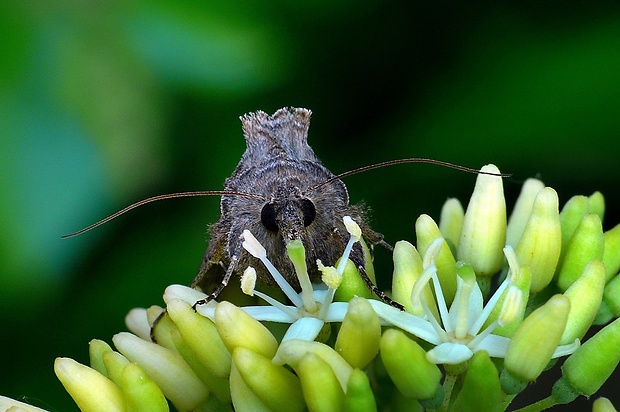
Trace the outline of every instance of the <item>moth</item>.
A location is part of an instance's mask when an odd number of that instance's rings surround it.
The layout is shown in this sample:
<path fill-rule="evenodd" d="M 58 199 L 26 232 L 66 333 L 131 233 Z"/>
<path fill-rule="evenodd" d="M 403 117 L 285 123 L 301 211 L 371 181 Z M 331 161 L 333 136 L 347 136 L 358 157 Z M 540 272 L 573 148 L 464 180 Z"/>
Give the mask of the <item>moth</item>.
<path fill-rule="evenodd" d="M 382 235 L 372 230 L 368 224 L 364 207 L 350 204 L 346 185 L 324 166 L 307 142 L 311 111 L 303 108 L 281 108 L 271 116 L 262 111 L 246 114 L 241 119 L 247 148 L 235 170 L 225 182 L 225 193 L 221 199 L 221 215 L 218 221 L 210 227 L 211 238 L 198 273 L 191 286 L 212 291 L 211 281 L 217 283 L 209 298 L 216 298 L 233 275 L 239 275 L 250 265 L 256 269 L 258 280 L 266 284 L 274 284 L 272 277 L 264 266 L 242 248 L 242 231 L 249 230 L 266 249 L 269 260 L 280 270 L 291 285 L 299 290 L 299 285 L 292 263 L 287 257 L 286 244 L 293 240 L 301 240 L 305 247 L 308 272 L 312 282 L 319 282 L 322 277 L 315 262 L 319 259 L 327 265 L 333 265 L 342 254 L 349 237 L 342 219 L 348 215 L 361 227 L 364 240 L 371 246 L 381 244 L 389 248 Z M 350 258 L 370 288 L 383 300 L 401 308 L 377 288 L 368 277 L 364 266 L 365 258 L 362 246 L 358 242 L 353 248 Z"/>
<path fill-rule="evenodd" d="M 242 247 L 242 231 L 249 230 L 266 249 L 268 258 L 281 272 L 292 286 L 299 290 L 299 284 L 292 264 L 286 252 L 286 243 L 299 238 L 305 247 L 308 272 L 312 282 L 320 282 L 321 276 L 316 264 L 318 258 L 326 265 L 333 265 L 342 254 L 349 237 L 342 219 L 348 215 L 360 226 L 364 240 L 371 247 L 381 245 L 392 250 L 381 234 L 371 229 L 368 223 L 366 210 L 363 206 L 350 204 L 347 189 L 341 178 L 357 173 L 381 167 L 404 163 L 433 163 L 473 173 L 484 173 L 477 170 L 433 159 L 411 158 L 382 162 L 335 175 L 324 166 L 307 142 L 311 111 L 303 108 L 283 108 L 270 115 L 260 110 L 240 117 L 247 147 L 239 163 L 224 185 L 224 190 L 184 192 L 155 196 L 135 203 L 92 225 L 64 237 L 73 237 L 98 226 L 130 210 L 150 202 L 169 198 L 211 195 L 221 195 L 221 216 L 209 229 L 211 237 L 197 274 L 190 286 L 209 293 L 208 298 L 198 302 L 194 306 L 217 298 L 233 276 L 240 276 L 249 265 L 254 266 L 259 281 L 269 285 L 275 283 L 268 270 Z M 402 310 L 403 306 L 393 300 L 377 288 L 366 273 L 364 249 L 356 242 L 350 257 L 370 290 L 385 302 Z"/>

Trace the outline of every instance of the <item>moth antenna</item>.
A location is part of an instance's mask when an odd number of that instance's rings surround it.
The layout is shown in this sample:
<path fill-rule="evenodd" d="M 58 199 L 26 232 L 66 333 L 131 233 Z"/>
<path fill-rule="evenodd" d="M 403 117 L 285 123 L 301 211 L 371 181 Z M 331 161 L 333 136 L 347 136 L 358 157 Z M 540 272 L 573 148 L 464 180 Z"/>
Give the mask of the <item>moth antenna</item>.
<path fill-rule="evenodd" d="M 254 198 L 264 200 L 263 196 L 250 193 L 230 191 L 219 191 L 196 191 L 182 192 L 159 195 L 147 198 L 134 203 L 91 225 L 73 233 L 61 236 L 63 238 L 68 238 L 77 236 L 106 223 L 127 212 L 143 205 L 161 200 L 186 197 L 193 197 L 215 195 L 233 195 Z"/>
<path fill-rule="evenodd" d="M 502 173 L 498 174 L 490 172 L 485 172 L 475 169 L 447 162 L 428 158 L 406 158 L 404 159 L 399 159 L 386 161 L 357 168 L 337 175 L 329 179 L 310 188 L 309 191 L 314 191 L 322 186 L 343 178 L 352 175 L 371 170 L 389 166 L 407 163 L 424 163 L 437 165 L 446 167 L 470 173 L 479 174 L 484 174 L 503 177 L 509 177 L 513 175 Z"/>

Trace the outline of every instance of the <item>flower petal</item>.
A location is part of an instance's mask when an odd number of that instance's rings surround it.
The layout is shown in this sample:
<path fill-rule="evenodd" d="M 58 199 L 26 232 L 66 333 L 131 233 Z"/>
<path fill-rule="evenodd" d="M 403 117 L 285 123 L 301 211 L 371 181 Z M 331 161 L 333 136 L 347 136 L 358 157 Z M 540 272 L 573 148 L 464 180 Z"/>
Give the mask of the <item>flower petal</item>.
<path fill-rule="evenodd" d="M 509 338 L 497 335 L 490 334 L 483 339 L 473 348 L 474 352 L 484 350 L 488 352 L 490 357 L 502 358 L 506 355 L 506 350 L 510 341 Z"/>
<path fill-rule="evenodd" d="M 379 317 L 393 325 L 418 337 L 432 344 L 438 345 L 442 342 L 435 330 L 429 322 L 421 318 L 395 308 L 379 301 L 373 300 L 369 300 L 369 302 Z"/>
<path fill-rule="evenodd" d="M 469 360 L 473 355 L 473 351 L 465 345 L 451 342 L 446 342 L 439 345 L 427 352 L 427 360 L 436 364 L 456 364 Z"/>
<path fill-rule="evenodd" d="M 296 321 L 290 326 L 282 339 L 282 343 L 292 339 L 297 339 L 307 341 L 313 341 L 317 337 L 325 322 L 317 318 L 311 317 L 304 317 Z"/>

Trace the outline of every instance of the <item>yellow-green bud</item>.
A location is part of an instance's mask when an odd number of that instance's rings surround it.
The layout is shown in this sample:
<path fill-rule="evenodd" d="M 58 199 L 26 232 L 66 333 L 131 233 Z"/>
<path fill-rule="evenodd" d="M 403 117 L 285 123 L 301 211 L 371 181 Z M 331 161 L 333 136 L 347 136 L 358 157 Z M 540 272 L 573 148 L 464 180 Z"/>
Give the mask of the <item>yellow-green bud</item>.
<path fill-rule="evenodd" d="M 456 254 L 456 249 L 458 246 L 464 218 L 464 210 L 459 200 L 455 198 L 450 198 L 443 204 L 440 216 L 439 228 L 443 237 L 451 248 L 453 254 Z"/>
<path fill-rule="evenodd" d="M 233 361 L 241 377 L 246 384 L 257 396 L 264 404 L 274 411 L 302 411 L 305 406 L 304 399 L 300 383 L 299 378 L 290 371 L 282 366 L 274 364 L 270 359 L 262 355 L 242 346 L 237 346 L 234 350 L 232 356 Z"/>
<path fill-rule="evenodd" d="M 502 250 L 505 245 L 506 237 L 506 208 L 501 177 L 484 174 L 478 174 L 476 184 L 465 214 L 462 232 L 457 251 L 457 259 L 471 264 L 478 276 L 492 276 L 501 269 L 504 257 Z M 493 165 L 486 165 L 480 171 L 500 174 L 499 169 Z"/>
<path fill-rule="evenodd" d="M 124 356 L 117 352 L 110 351 L 103 354 L 102 358 L 105 366 L 108 373 L 107 376 L 118 386 L 122 388 L 122 376 L 124 368 L 130 363 Z"/>
<path fill-rule="evenodd" d="M 376 313 L 365 298 L 355 297 L 349 302 L 347 312 L 344 318 L 339 331 L 334 348 L 352 367 L 362 369 L 377 355 L 379 348 L 379 343 L 381 336 L 381 327 L 379 319 Z"/>
<path fill-rule="evenodd" d="M 287 364 L 295 369 L 303 357 L 309 353 L 313 353 L 322 358 L 326 363 L 330 365 L 343 390 L 345 390 L 351 373 L 353 369 L 349 363 L 333 349 L 328 345 L 318 342 L 313 342 L 293 339 L 283 342 L 280 346 L 276 355 L 273 359 L 274 364 Z"/>
<path fill-rule="evenodd" d="M 442 376 L 440 369 L 435 364 L 428 361 L 424 349 L 414 341 L 410 339 L 402 332 L 396 329 L 388 329 L 383 334 L 380 344 L 380 351 L 381 359 L 390 377 L 398 389 L 404 396 L 422 400 L 431 398 L 435 395 Z"/>
<path fill-rule="evenodd" d="M 587 197 L 583 196 L 573 196 L 565 204 L 560 213 L 560 217 L 562 232 L 562 250 L 560 260 L 561 261 L 565 254 L 566 248 L 576 229 L 582 219 L 589 211 L 589 202 Z"/>
<path fill-rule="evenodd" d="M 160 389 L 153 380 L 149 378 L 143 370 L 136 363 L 128 363 L 123 370 L 121 378 L 121 383 L 127 406 L 127 412 L 138 412 L 142 411 L 157 412 L 165 412 L 169 411 L 168 403 Z"/>
<path fill-rule="evenodd" d="M 309 411 L 341 411 L 343 407 L 344 393 L 331 367 L 319 356 L 309 351 L 299 362 L 295 370 L 301 382 L 304 397 L 306 401 Z"/>
<path fill-rule="evenodd" d="M 228 351 L 232 353 L 237 347 L 244 347 L 269 358 L 274 356 L 278 347 L 277 341 L 268 329 L 258 321 L 236 306 L 226 301 L 222 301 L 216 306 L 215 313 L 215 324 L 218 332 L 222 340 Z"/>
<path fill-rule="evenodd" d="M 414 284 L 421 274 L 423 269 L 422 259 L 415 247 L 408 242 L 404 241 L 399 241 L 395 244 L 393 253 L 394 269 L 392 281 L 392 298 L 396 301 L 404 305 L 408 312 L 412 313 L 411 294 Z M 427 301 L 433 301 L 432 291 L 428 287 Z M 424 316 L 423 312 L 413 314 Z"/>
<path fill-rule="evenodd" d="M 561 250 L 561 228 L 558 207 L 558 197 L 556 191 L 547 187 L 539 191 L 534 201 L 529 219 L 517 244 L 515 252 L 521 266 L 528 266 L 531 272 L 531 291 L 535 293 L 541 290 L 550 283 L 554 275 L 558 262 Z"/>
<path fill-rule="evenodd" d="M 224 377 L 220 377 L 213 374 L 206 364 L 202 363 L 201 359 L 203 356 L 199 357 L 186 343 L 178 330 L 172 330 L 172 339 L 175 345 L 175 349 L 204 385 L 224 404 L 229 404 L 231 400 L 229 378 L 228 374 Z M 213 397 L 209 395 L 209 400 Z M 231 356 L 226 352 L 229 357 Z"/>
<path fill-rule="evenodd" d="M 464 412 L 495 411 L 500 403 L 502 394 L 500 384 L 498 371 L 486 351 L 479 351 L 474 354 L 469 363 L 461 389 L 455 404 L 454 410 L 459 410 Z"/>
<path fill-rule="evenodd" d="M 230 385 L 231 397 L 234 408 L 234 410 L 239 411 L 268 412 L 272 410 L 250 389 L 241 376 L 234 362 L 231 364 Z"/>
<path fill-rule="evenodd" d="M 371 298 L 371 293 L 364 281 L 362 279 L 358 270 L 353 262 L 348 259 L 342 275 L 342 280 L 337 290 L 336 290 L 334 299 L 338 301 L 346 302 L 350 301 L 353 297 L 358 296 L 366 298 Z M 373 266 L 366 265 L 367 274 L 368 272 L 368 268 Z"/>
<path fill-rule="evenodd" d="M 506 235 L 506 244 L 515 248 L 521 237 L 532 212 L 534 200 L 538 194 L 544 187 L 543 182 L 537 179 L 529 178 L 524 183 L 517 199 L 513 210 L 508 220 Z"/>
<path fill-rule="evenodd" d="M 563 294 L 570 299 L 570 310 L 566 326 L 559 344 L 567 344 L 571 343 L 576 339 L 581 339 L 585 334 L 591 325 L 598 311 L 600 306 L 605 285 L 605 268 L 603 264 L 600 260 L 592 260 L 585 268 L 583 273 Z"/>
<path fill-rule="evenodd" d="M 557 283 L 560 289 L 564 291 L 582 274 L 585 267 L 593 259 L 602 260 L 604 248 L 604 237 L 600 218 L 595 214 L 589 214 L 583 217 L 567 246 L 565 255 L 560 267 Z"/>
<path fill-rule="evenodd" d="M 189 304 L 179 299 L 169 299 L 167 307 L 169 316 L 174 322 L 180 334 L 185 342 L 193 351 L 197 356 L 202 364 L 214 375 L 223 378 L 228 376 L 230 371 L 231 356 L 219 335 L 216 325 L 209 319 L 195 312 Z"/>
<path fill-rule="evenodd" d="M 103 354 L 107 352 L 111 352 L 112 348 L 105 342 L 97 339 L 94 339 L 89 342 L 89 350 L 90 366 L 97 371 L 108 378 L 108 373 L 105 366 L 103 362 Z"/>
<path fill-rule="evenodd" d="M 127 332 L 115 334 L 113 341 L 117 349 L 129 360 L 138 364 L 150 378 L 154 380 L 168 399 L 180 410 L 193 410 L 207 399 L 209 392 L 187 364 L 176 351 L 158 345 L 141 339 Z"/>
<path fill-rule="evenodd" d="M 54 370 L 58 378 L 79 407 L 81 411 L 88 412 L 94 412 L 103 410 L 110 411 L 117 411 L 121 412 L 127 410 L 121 389 L 110 380 L 95 370 L 79 363 L 69 358 L 56 358 L 54 365 Z"/>
<path fill-rule="evenodd" d="M 608 281 L 616 275 L 620 270 L 620 223 L 613 228 L 604 233 L 604 245 L 603 262 L 606 268 L 606 280 Z"/>
<path fill-rule="evenodd" d="M 606 398 L 602 397 L 600 397 L 593 402 L 592 408 L 592 412 L 617 412 L 616 408 L 615 408 L 610 400 Z"/>
<path fill-rule="evenodd" d="M 457 287 L 455 261 L 454 256 L 447 243 L 444 241 L 435 261 L 438 276 L 446 303 L 449 304 L 453 301 Z M 426 254 L 427 250 L 436 239 L 443 237 L 437 225 L 431 217 L 423 213 L 416 221 L 415 225 L 416 229 L 417 245 L 422 257 Z"/>
<path fill-rule="evenodd" d="M 610 310 L 614 318 L 620 316 L 620 276 L 616 276 L 605 286 L 603 294 L 603 300 L 604 302 Z"/>
<path fill-rule="evenodd" d="M 176 328 L 175 324 L 169 317 L 168 313 L 164 313 L 164 309 L 158 306 L 154 305 L 146 310 L 149 325 L 153 325 L 155 321 L 157 321 L 156 326 L 152 329 L 152 333 L 155 340 L 159 345 L 174 351 L 174 345 L 171 340 L 170 336 L 172 330 Z M 163 313 L 163 316 L 159 316 Z"/>
<path fill-rule="evenodd" d="M 568 382 L 580 393 L 585 396 L 590 396 L 597 392 L 602 385 L 609 377 L 620 361 L 620 352 L 618 349 L 620 346 L 620 318 L 616 320 L 599 331 L 568 357 L 562 366 L 563 378 Z"/>
<path fill-rule="evenodd" d="M 570 300 L 562 295 L 554 295 L 542 306 L 531 313 L 519 326 L 512 337 L 508 346 L 504 364 L 506 369 L 513 375 L 525 382 L 531 382 L 537 378 L 547 365 L 559 343 L 565 327 L 570 309 Z"/>
<path fill-rule="evenodd" d="M 602 222 L 604 220 L 605 208 L 605 201 L 604 197 L 600 191 L 595 191 L 588 199 L 589 213 L 593 213 L 598 215 Z"/>
<path fill-rule="evenodd" d="M 377 411 L 375 398 L 367 375 L 362 371 L 358 369 L 354 369 L 352 372 L 347 385 L 347 389 L 344 401 L 343 410 L 346 412 L 355 412 L 362 411 L 373 412 Z"/>

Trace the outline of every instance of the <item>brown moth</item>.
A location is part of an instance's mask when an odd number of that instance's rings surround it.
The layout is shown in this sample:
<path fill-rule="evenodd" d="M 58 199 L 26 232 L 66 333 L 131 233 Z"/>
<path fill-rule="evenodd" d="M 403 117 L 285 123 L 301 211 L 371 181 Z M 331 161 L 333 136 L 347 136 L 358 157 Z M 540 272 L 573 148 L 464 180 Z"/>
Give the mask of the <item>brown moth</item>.
<path fill-rule="evenodd" d="M 349 237 L 343 223 L 343 217 L 348 215 L 360 226 L 364 238 L 369 245 L 385 244 L 382 235 L 369 228 L 363 206 L 350 205 L 346 185 L 323 165 L 307 142 L 311 111 L 300 108 L 282 108 L 270 116 L 261 110 L 241 117 L 247 148 L 235 170 L 225 182 L 225 189 L 221 199 L 221 217 L 210 228 L 211 237 L 199 271 L 191 286 L 212 292 L 207 300 L 217 297 L 233 275 L 240 276 L 245 268 L 251 265 L 256 269 L 258 280 L 269 285 L 275 283 L 264 265 L 242 248 L 242 231 L 249 230 L 265 248 L 269 259 L 293 287 L 299 290 L 299 284 L 292 264 L 286 252 L 286 243 L 299 238 L 305 246 L 308 271 L 312 282 L 320 282 L 321 276 L 316 264 L 318 258 L 327 265 L 333 265 L 342 254 Z M 350 257 L 368 285 L 380 298 L 393 305 L 401 307 L 377 289 L 367 276 L 364 268 L 365 256 L 361 245 L 356 243 Z M 253 194 L 246 197 L 240 193 Z"/>

